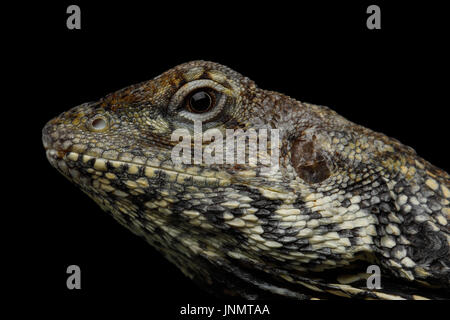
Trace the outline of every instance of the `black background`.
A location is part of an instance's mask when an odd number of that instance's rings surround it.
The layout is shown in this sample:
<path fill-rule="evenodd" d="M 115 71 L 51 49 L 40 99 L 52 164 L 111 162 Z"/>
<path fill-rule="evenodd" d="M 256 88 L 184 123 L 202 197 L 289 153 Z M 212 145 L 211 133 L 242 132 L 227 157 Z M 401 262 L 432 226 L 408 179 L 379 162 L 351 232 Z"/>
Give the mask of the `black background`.
<path fill-rule="evenodd" d="M 119 225 L 47 163 L 41 141 L 41 130 L 47 121 L 62 112 L 83 102 L 96 100 L 109 93 L 131 84 L 150 79 L 178 64 L 195 59 L 210 60 L 224 64 L 254 80 L 259 87 L 281 92 L 302 101 L 329 106 L 350 120 L 393 137 L 412 147 L 427 160 L 448 172 L 448 101 L 445 95 L 448 91 L 448 32 L 444 29 L 443 8 L 424 3 L 398 2 L 396 6 L 380 1 L 346 2 L 264 2 L 259 1 L 170 3 L 121 1 L 117 3 L 78 1 L 60 1 L 53 4 L 43 3 L 14 8 L 16 19 L 9 25 L 8 34 L 14 58 L 10 63 L 16 70 L 9 95 L 14 95 L 16 115 L 11 122 L 15 127 L 18 163 L 23 160 L 27 175 L 8 199 L 19 221 L 14 228 L 14 258 L 7 261 L 19 274 L 10 275 L 20 298 L 29 297 L 45 309 L 64 304 L 71 311 L 105 302 L 110 308 L 164 312 L 168 318 L 175 317 L 180 306 L 188 303 L 204 305 L 221 302 L 201 291 L 152 248 Z M 82 291 L 69 291 L 66 287 L 66 267 L 72 264 L 80 265 L 82 272 Z M 366 29 L 366 7 L 378 3 L 382 12 L 382 30 Z M 67 30 L 66 25 L 66 7 L 77 3 L 81 8 L 82 30 Z M 288 310 L 299 314 L 300 307 L 316 314 L 331 311 L 311 304 L 294 302 L 282 308 L 274 303 L 274 313 Z M 345 310 L 354 306 L 348 303 L 340 305 Z"/>

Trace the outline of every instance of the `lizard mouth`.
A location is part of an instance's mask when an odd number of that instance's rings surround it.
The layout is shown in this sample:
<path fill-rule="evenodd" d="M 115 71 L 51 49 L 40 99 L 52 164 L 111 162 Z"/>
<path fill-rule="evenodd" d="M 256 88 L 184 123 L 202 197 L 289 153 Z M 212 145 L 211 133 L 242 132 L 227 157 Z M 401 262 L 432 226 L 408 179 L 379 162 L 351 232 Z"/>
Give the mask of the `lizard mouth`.
<path fill-rule="evenodd" d="M 54 149 L 47 146 L 46 151 L 47 158 L 52 165 L 67 177 L 71 178 L 77 182 L 83 174 L 94 176 L 111 178 L 125 175 L 135 180 L 140 177 L 143 179 L 159 180 L 163 179 L 170 183 L 174 183 L 185 186 L 208 187 L 223 187 L 230 184 L 230 180 L 223 176 L 214 176 L 215 172 L 209 172 L 204 175 L 200 175 L 170 168 L 159 166 L 155 166 L 127 161 L 109 159 L 101 157 L 96 157 L 84 154 L 68 151 Z M 143 186 L 147 185 L 141 180 Z"/>
<path fill-rule="evenodd" d="M 221 171 L 208 170 L 204 168 L 194 167 L 173 166 L 170 162 L 164 162 L 157 160 L 157 156 L 145 162 L 139 161 L 133 161 L 133 158 L 109 157 L 105 155 L 107 152 L 101 154 L 80 149 L 76 149 L 70 139 L 70 134 L 60 129 L 55 125 L 53 119 L 44 126 L 42 133 L 42 142 L 46 152 L 46 156 L 51 165 L 71 180 L 79 184 L 86 184 L 86 179 L 95 178 L 104 178 L 112 180 L 141 181 L 144 186 L 147 184 L 152 185 L 156 182 L 160 182 L 164 181 L 171 184 L 176 184 L 184 186 L 207 187 L 220 187 L 229 185 L 230 181 L 229 177 Z M 147 183 L 143 182 L 147 179 Z"/>

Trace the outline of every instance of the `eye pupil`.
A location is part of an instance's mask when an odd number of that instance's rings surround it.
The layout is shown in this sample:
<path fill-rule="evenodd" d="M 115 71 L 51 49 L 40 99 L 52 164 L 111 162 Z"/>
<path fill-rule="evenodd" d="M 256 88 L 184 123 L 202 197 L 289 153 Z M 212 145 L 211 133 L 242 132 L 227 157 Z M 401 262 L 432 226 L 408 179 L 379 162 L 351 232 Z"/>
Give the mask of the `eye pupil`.
<path fill-rule="evenodd" d="M 191 109 L 192 112 L 201 113 L 208 111 L 212 105 L 212 98 L 207 92 L 203 91 L 198 91 L 191 96 L 189 102 Z"/>

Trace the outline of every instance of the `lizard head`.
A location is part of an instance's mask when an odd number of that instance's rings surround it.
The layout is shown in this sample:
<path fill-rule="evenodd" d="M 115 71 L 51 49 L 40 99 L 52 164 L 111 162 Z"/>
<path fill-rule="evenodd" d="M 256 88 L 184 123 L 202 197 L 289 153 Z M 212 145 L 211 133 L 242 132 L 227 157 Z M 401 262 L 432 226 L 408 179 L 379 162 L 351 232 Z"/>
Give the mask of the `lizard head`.
<path fill-rule="evenodd" d="M 247 297 L 256 297 L 262 291 L 300 298 L 305 297 L 298 289 L 298 285 L 320 292 L 341 290 L 341 295 L 372 295 L 361 289 L 348 290 L 338 284 L 328 287 L 320 272 L 347 267 L 356 260 L 381 258 L 380 263 L 398 277 L 407 279 L 439 277 L 443 274 L 435 259 L 448 255 L 448 240 L 441 230 L 446 227 L 448 211 L 448 175 L 416 156 L 413 150 L 388 137 L 351 123 L 328 108 L 300 102 L 278 93 L 259 89 L 251 80 L 220 64 L 194 60 L 176 67 L 151 80 L 112 93 L 96 102 L 82 104 L 49 121 L 43 129 L 43 142 L 48 160 L 60 172 L 79 187 L 119 222 L 148 241 L 186 274 L 201 283 L 221 285 L 226 291 L 234 290 Z M 417 228 L 410 223 L 399 226 L 406 218 L 402 214 L 419 206 L 397 198 L 397 193 L 403 190 L 421 191 L 423 197 L 439 196 L 441 202 L 427 218 L 417 209 L 417 214 L 430 223 L 406 237 L 406 228 Z M 426 233 L 439 256 L 427 260 L 423 251 L 414 262 L 408 255 L 408 243 L 417 240 L 416 234 Z M 422 267 L 436 262 L 433 271 Z"/>

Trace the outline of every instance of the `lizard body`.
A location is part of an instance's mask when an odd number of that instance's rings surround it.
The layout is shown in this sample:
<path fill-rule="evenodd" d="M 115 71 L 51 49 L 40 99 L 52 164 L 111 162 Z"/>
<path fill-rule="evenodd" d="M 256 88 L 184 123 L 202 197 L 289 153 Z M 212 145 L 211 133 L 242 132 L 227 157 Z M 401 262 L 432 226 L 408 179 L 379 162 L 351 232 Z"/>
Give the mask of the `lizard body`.
<path fill-rule="evenodd" d="M 158 249 L 185 274 L 207 289 L 252 299 L 275 296 L 305 299 L 334 296 L 379 299 L 447 298 L 450 281 L 449 217 L 450 179 L 448 174 L 416 155 L 414 150 L 389 137 L 352 123 L 326 107 L 300 102 L 282 94 L 259 89 L 253 81 L 224 66 L 212 62 L 194 61 L 176 67 L 151 80 L 115 92 L 96 102 L 83 104 L 64 113 L 47 123 L 43 130 L 43 142 L 49 162 L 123 225 Z M 225 135 L 227 128 L 244 135 L 251 129 L 279 130 L 279 171 L 264 170 L 265 164 L 212 163 L 188 164 L 173 162 L 172 151 L 179 141 L 172 141 L 171 134 L 178 129 L 194 130 L 193 120 L 202 120 L 203 130 L 216 129 Z M 381 266 L 382 289 L 366 288 L 366 267 L 372 263 Z M 242 151 L 249 158 L 249 147 Z"/>

